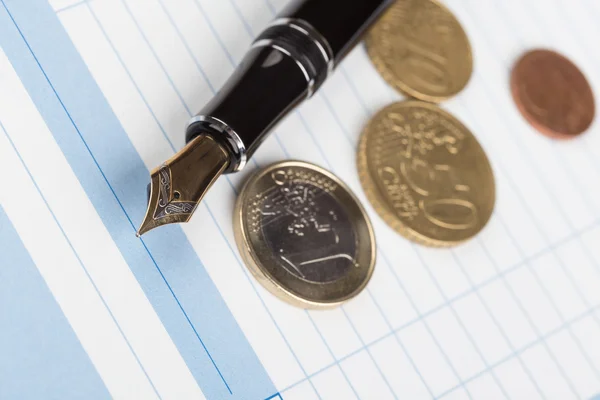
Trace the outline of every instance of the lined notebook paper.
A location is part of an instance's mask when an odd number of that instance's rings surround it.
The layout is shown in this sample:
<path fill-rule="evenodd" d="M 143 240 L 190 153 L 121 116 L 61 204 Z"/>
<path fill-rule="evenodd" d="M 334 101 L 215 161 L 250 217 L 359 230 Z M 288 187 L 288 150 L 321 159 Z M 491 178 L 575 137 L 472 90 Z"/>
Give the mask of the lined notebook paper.
<path fill-rule="evenodd" d="M 417 399 L 593 399 L 600 391 L 600 129 L 597 123 L 581 140 L 552 142 L 528 127 L 513 105 L 508 85 L 510 66 L 525 49 L 550 46 L 576 61 L 600 95 L 600 53 L 598 49 L 600 3 L 590 0 L 445 0 L 467 30 L 474 49 L 475 73 L 466 91 L 442 105 L 473 131 L 490 157 L 498 187 L 497 209 L 488 227 L 470 243 L 450 250 L 427 249 L 404 240 L 384 224 L 367 202 L 356 175 L 355 152 L 361 129 L 378 109 L 402 98 L 387 86 L 372 67 L 362 46 L 353 51 L 320 92 L 278 126 L 244 171 L 218 180 L 189 225 L 165 227 L 138 240 L 134 232 L 144 216 L 149 171 L 183 146 L 186 121 L 214 95 L 240 61 L 255 35 L 284 7 L 287 0 L 0 0 L 0 371 L 0 399 L 84 398 L 89 399 Z M 290 307 L 270 295 L 253 279 L 241 261 L 234 242 L 231 210 L 243 179 L 271 162 L 290 158 L 315 162 L 344 179 L 364 203 L 374 223 L 378 242 L 378 262 L 372 282 L 358 298 L 333 311 L 313 312 Z"/>

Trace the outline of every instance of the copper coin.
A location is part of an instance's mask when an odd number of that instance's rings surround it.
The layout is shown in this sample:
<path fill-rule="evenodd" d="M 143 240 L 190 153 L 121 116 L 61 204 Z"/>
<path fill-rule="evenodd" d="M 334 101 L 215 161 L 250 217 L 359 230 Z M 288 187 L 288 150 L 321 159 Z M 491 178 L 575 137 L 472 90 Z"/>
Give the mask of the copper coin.
<path fill-rule="evenodd" d="M 583 74 L 570 60 L 555 52 L 547 50 L 536 50 L 526 53 L 516 64 L 512 73 L 511 85 L 513 97 L 521 113 L 538 131 L 553 138 L 564 139 L 574 138 L 587 130 L 593 122 L 595 114 L 595 102 L 592 90 L 587 80 Z"/>

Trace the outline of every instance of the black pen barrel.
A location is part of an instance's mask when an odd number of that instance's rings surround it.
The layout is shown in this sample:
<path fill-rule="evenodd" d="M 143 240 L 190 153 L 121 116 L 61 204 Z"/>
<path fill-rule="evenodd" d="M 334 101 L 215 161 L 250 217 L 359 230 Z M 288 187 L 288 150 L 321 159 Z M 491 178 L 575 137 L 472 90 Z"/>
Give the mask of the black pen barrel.
<path fill-rule="evenodd" d="M 279 18 L 291 18 L 306 21 L 327 40 L 333 53 L 336 64 L 355 46 L 365 32 L 394 0 L 305 0 L 292 2 L 280 13 Z"/>
<path fill-rule="evenodd" d="M 199 115 L 215 121 L 193 123 L 188 127 L 187 142 L 200 134 L 205 134 L 207 127 L 216 130 L 227 129 L 231 132 L 219 132 L 214 138 L 239 138 L 242 144 L 226 141 L 232 151 L 238 146 L 244 145 L 247 159 L 251 157 L 269 132 L 286 114 L 306 97 L 307 85 L 306 79 L 294 60 L 271 48 L 259 47 L 250 50 L 234 73 L 219 92 L 202 110 Z M 224 126 L 219 126 L 219 120 Z"/>
<path fill-rule="evenodd" d="M 353 48 L 364 33 L 392 2 L 392 0 L 305 0 L 292 2 L 257 38 L 237 69 L 219 92 L 189 124 L 186 135 L 187 142 L 200 135 L 210 135 L 228 147 L 233 159 L 227 172 L 234 172 L 243 168 L 246 163 L 276 124 L 303 100 L 311 96 L 322 84 L 345 55 Z"/>

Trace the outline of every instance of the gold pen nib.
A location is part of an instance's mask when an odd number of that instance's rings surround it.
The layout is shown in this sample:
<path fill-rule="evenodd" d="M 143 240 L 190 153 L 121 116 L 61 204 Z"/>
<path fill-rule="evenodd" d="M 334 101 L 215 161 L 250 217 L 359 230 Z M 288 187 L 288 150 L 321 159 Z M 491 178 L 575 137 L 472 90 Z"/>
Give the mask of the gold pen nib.
<path fill-rule="evenodd" d="M 229 164 L 229 155 L 225 148 L 217 143 L 212 137 L 204 135 L 197 137 L 191 141 L 178 153 L 159 167 L 152 171 L 147 211 L 144 219 L 137 233 L 138 237 L 155 228 L 166 224 L 188 222 L 204 195 Z"/>

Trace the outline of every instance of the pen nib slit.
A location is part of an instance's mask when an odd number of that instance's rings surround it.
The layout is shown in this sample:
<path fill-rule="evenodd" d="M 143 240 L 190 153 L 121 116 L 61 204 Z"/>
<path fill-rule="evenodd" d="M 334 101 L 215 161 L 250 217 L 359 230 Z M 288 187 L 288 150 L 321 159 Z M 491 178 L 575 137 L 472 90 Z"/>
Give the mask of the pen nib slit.
<path fill-rule="evenodd" d="M 151 173 L 151 181 L 148 187 L 148 205 L 145 216 L 135 236 L 140 237 L 152 229 L 168 224 L 188 222 L 207 191 L 228 166 L 229 162 L 229 153 L 210 136 L 202 135 L 189 142 L 187 146 Z"/>

